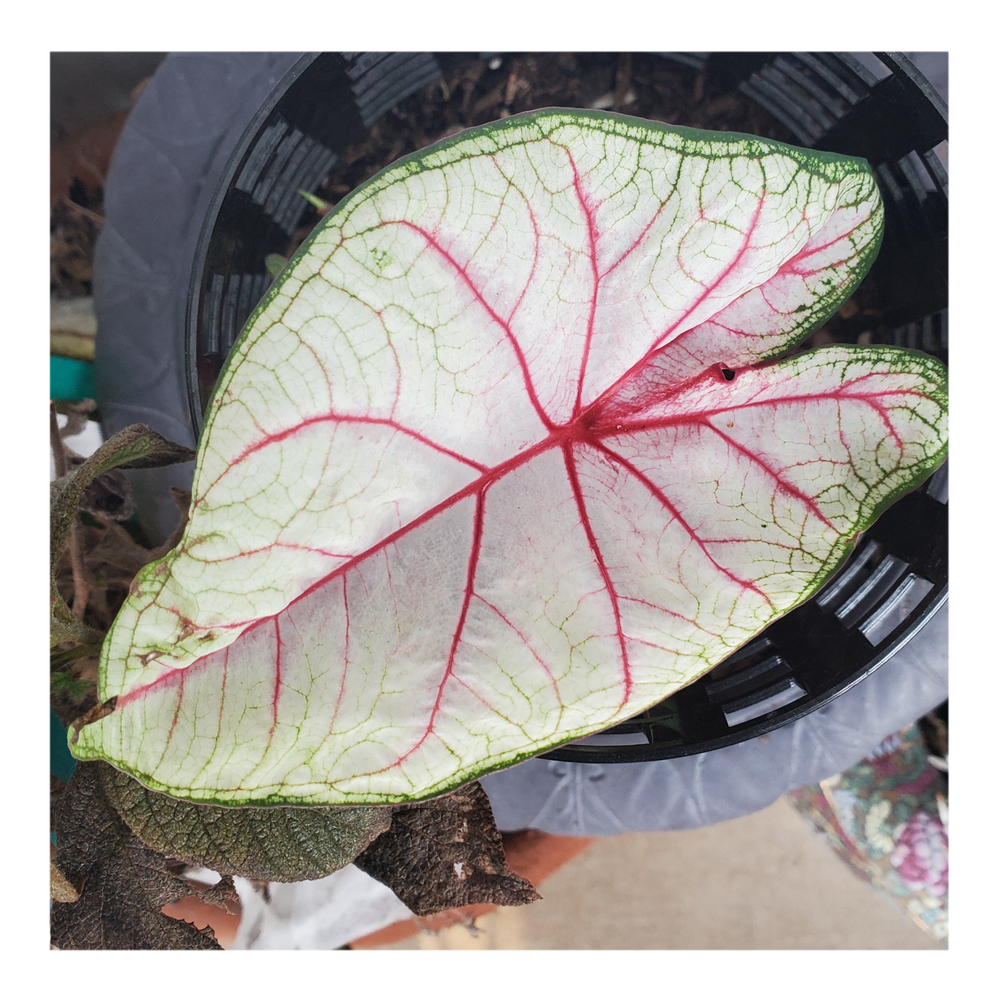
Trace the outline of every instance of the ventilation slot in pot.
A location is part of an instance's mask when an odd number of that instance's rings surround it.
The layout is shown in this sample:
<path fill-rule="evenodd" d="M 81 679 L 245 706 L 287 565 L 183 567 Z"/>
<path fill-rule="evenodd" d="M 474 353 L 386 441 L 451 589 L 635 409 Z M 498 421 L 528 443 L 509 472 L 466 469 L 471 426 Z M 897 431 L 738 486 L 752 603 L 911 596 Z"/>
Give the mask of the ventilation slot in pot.
<path fill-rule="evenodd" d="M 598 733 L 573 742 L 570 746 L 602 746 L 607 747 L 648 745 L 650 741 L 641 723 L 633 722 L 626 722 Z"/>
<path fill-rule="evenodd" d="M 866 93 L 865 89 L 842 72 L 838 74 L 817 55 L 797 53 L 777 56 L 771 64 L 764 66 L 748 80 L 737 89 L 786 126 L 800 144 L 811 146 L 837 124 Z"/>
<path fill-rule="evenodd" d="M 720 707 L 730 728 L 788 705 L 804 696 L 807 692 L 793 679 L 791 667 L 768 637 L 762 636 L 747 645 L 712 671 L 713 680 L 704 686 L 709 703 Z"/>
<path fill-rule="evenodd" d="M 806 695 L 806 693 L 793 678 L 789 677 L 752 694 L 722 706 L 727 724 L 731 727 L 759 718 L 764 715 L 790 705 Z"/>
<path fill-rule="evenodd" d="M 832 611 L 844 627 L 852 629 L 856 627 L 872 646 L 876 646 L 907 621 L 921 602 L 935 588 L 931 582 L 909 570 L 909 563 L 898 557 L 887 553 L 877 541 L 869 540 L 855 558 L 815 599 L 815 603 L 824 610 Z"/>
<path fill-rule="evenodd" d="M 441 78 L 441 71 L 434 57 L 426 53 L 366 53 L 356 56 L 350 53 L 344 53 L 350 61 L 347 72 L 357 104 L 357 109 L 366 128 L 402 100 L 420 88 Z"/>
<path fill-rule="evenodd" d="M 292 233 L 308 207 L 299 190 L 312 191 L 324 180 L 337 160 L 337 154 L 291 125 L 278 114 L 275 121 L 267 125 L 261 139 L 254 147 L 234 184 L 235 189 L 245 192 L 285 233 Z"/>
<path fill-rule="evenodd" d="M 933 583 L 911 572 L 907 574 L 884 602 L 860 627 L 860 631 L 874 647 L 906 622 L 926 595 L 933 589 Z"/>
<path fill-rule="evenodd" d="M 208 320 L 205 326 L 208 333 L 203 350 L 206 355 L 225 357 L 229 353 L 247 318 L 269 287 L 271 280 L 267 274 L 239 274 L 231 275 L 211 274 L 205 296 L 205 309 Z"/>

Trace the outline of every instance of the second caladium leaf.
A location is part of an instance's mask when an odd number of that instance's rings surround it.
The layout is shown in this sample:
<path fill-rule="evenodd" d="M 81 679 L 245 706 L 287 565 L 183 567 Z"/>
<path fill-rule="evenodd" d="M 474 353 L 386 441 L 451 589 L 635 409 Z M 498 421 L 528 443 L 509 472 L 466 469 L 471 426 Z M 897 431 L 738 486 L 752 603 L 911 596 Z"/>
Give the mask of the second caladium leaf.
<path fill-rule="evenodd" d="M 220 381 L 199 451 L 190 522 L 177 549 L 142 571 L 102 650 L 101 698 L 117 697 L 114 711 L 78 732 L 77 757 L 104 757 L 169 795 L 221 803 L 387 803 L 422 799 L 629 717 L 689 683 L 816 590 L 842 560 L 857 532 L 944 459 L 945 372 L 934 359 L 889 348 L 828 348 L 769 364 L 827 318 L 860 281 L 878 250 L 883 220 L 876 185 L 864 161 L 787 147 L 754 137 L 699 132 L 593 112 L 542 111 L 466 132 L 388 167 L 329 214 L 252 317 Z"/>

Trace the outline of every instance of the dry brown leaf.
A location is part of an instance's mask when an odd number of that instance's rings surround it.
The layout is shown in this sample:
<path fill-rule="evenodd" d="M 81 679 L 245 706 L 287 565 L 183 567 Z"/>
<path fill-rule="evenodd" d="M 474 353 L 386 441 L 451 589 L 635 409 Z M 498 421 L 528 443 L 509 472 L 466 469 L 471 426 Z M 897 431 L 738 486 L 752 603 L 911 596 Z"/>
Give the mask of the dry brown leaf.
<path fill-rule="evenodd" d="M 487 795 L 477 781 L 446 795 L 413 805 L 400 807 L 394 812 L 390 828 L 353 861 L 356 866 L 389 887 L 414 914 L 422 916 L 476 903 L 489 903 L 506 906 L 524 905 L 540 898 L 530 883 L 512 871 L 506 863 L 501 836 L 496 826 Z"/>
<path fill-rule="evenodd" d="M 171 860 L 145 846 L 126 826 L 104 796 L 100 778 L 101 764 L 80 763 L 54 809 L 57 844 L 55 863 L 65 880 L 80 893 L 76 902 L 53 902 L 50 916 L 52 943 L 57 949 L 146 950 L 152 949 L 215 950 L 220 949 L 210 931 L 202 931 L 189 924 L 161 914 L 160 907 L 194 894 L 217 905 L 236 902 L 235 891 L 229 878 L 208 889 L 200 889 L 171 868 Z"/>

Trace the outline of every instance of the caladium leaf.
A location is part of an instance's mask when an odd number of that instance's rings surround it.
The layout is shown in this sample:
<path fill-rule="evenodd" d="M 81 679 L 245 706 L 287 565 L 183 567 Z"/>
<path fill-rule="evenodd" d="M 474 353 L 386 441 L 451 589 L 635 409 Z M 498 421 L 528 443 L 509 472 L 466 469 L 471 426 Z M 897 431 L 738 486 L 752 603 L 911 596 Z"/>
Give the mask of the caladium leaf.
<path fill-rule="evenodd" d="M 220 380 L 199 450 L 190 522 L 177 549 L 142 571 L 102 650 L 100 697 L 117 697 L 115 711 L 78 732 L 75 755 L 104 758 L 168 794 L 221 804 L 406 802 L 426 798 L 633 715 L 690 682 L 815 591 L 842 560 L 857 532 L 944 459 L 945 371 L 934 359 L 889 348 L 827 348 L 767 365 L 827 318 L 865 275 L 882 239 L 882 205 L 866 162 L 744 136 L 697 132 L 597 112 L 534 112 L 460 134 L 384 170 L 329 214 L 253 315 Z"/>

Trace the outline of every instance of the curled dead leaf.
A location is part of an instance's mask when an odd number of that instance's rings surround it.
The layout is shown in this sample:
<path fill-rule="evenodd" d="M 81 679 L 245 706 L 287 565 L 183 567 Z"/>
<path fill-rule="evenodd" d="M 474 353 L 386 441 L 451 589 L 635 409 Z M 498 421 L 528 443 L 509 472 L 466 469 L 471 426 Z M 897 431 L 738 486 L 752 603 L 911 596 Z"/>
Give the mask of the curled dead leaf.
<path fill-rule="evenodd" d="M 501 835 L 496 826 L 486 793 L 477 781 L 444 796 L 394 809 L 391 828 L 353 861 L 356 866 L 392 889 L 415 915 L 424 916 L 463 906 L 480 903 L 508 906 L 523 905 L 541 898 L 529 882 L 512 871 L 506 864 Z"/>

